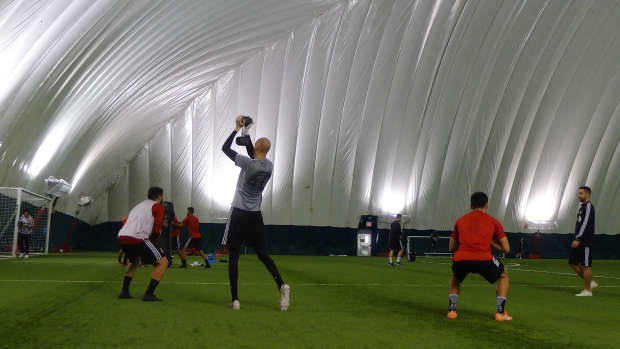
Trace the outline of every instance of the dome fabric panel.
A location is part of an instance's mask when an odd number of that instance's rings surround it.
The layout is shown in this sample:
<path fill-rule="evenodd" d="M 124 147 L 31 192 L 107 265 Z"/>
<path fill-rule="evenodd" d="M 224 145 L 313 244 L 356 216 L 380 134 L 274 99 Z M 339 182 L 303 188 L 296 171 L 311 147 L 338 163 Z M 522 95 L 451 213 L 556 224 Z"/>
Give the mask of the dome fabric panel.
<path fill-rule="evenodd" d="M 249 131 L 253 140 L 266 136 L 273 143 L 268 157 L 274 162 L 274 173 L 264 192 L 263 213 L 266 224 L 310 226 L 356 227 L 361 214 L 409 214 L 413 219 L 406 228 L 450 230 L 456 218 L 469 211 L 469 196 L 476 190 L 490 194 L 490 213 L 501 221 L 507 231 L 524 231 L 525 220 L 556 220 L 561 233 L 571 233 L 578 204 L 576 191 L 583 184 L 593 188 L 598 233 L 618 234 L 620 218 L 613 213 L 618 201 L 620 79 L 617 74 L 620 51 L 620 8 L 617 1 L 469 1 L 359 0 L 104 1 L 23 0 L 6 3 L 0 6 L 0 185 L 45 192 L 44 179 L 51 175 L 74 184 L 71 194 L 59 200 L 57 209 L 73 215 L 81 191 L 95 198 L 95 204 L 80 211 L 79 218 L 91 224 L 121 220 L 132 206 L 144 198 L 149 185 L 164 187 L 166 200 L 173 201 L 181 218 L 189 205 L 194 207 L 202 222 L 223 223 L 230 206 L 239 169 L 220 150 L 233 128 L 236 115 L 250 115 L 256 123 Z"/>

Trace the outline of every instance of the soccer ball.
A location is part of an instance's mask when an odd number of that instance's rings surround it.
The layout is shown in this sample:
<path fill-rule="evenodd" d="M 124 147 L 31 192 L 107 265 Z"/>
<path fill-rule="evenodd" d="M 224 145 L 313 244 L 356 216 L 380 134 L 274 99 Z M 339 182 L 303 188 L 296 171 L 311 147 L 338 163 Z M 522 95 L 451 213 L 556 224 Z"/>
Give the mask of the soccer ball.
<path fill-rule="evenodd" d="M 63 249 L 60 249 L 59 251 L 60 253 L 64 252 Z"/>

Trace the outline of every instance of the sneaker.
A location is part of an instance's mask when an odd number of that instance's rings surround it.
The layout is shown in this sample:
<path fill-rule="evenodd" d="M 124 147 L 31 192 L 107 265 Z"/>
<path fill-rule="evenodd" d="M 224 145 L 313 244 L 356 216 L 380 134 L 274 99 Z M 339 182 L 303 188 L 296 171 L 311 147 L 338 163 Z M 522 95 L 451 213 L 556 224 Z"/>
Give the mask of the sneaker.
<path fill-rule="evenodd" d="M 290 304 L 290 297 L 289 299 L 290 293 L 290 286 L 286 284 L 283 284 L 280 289 L 281 296 L 280 299 L 280 305 L 281 311 L 286 311 L 288 308 Z"/>
<path fill-rule="evenodd" d="M 29 258 L 28 254 L 25 254 L 23 258 L 27 258 L 25 259 Z"/>
<path fill-rule="evenodd" d="M 591 292 L 594 288 L 598 287 L 598 283 L 592 280 L 590 284 Z"/>
<path fill-rule="evenodd" d="M 398 266 L 404 266 L 400 263 L 402 262 L 396 262 L 395 265 Z"/>
<path fill-rule="evenodd" d="M 236 300 L 231 303 L 230 308 L 232 308 L 234 310 L 239 310 L 240 308 L 240 302 L 237 300 Z"/>
<path fill-rule="evenodd" d="M 389 262 L 388 265 L 393 267 L 395 265 L 393 263 Z"/>
<path fill-rule="evenodd" d="M 450 311 L 448 312 L 447 317 L 450 319 L 456 319 L 458 316 L 456 312 L 457 311 Z"/>
<path fill-rule="evenodd" d="M 513 319 L 513 318 L 509 316 L 507 312 L 503 312 L 505 313 L 503 314 L 496 313 L 495 316 L 495 320 L 498 321 L 502 322 L 505 321 L 512 321 Z"/>
<path fill-rule="evenodd" d="M 211 265 L 210 264 L 206 264 L 205 267 L 206 268 L 211 268 Z"/>
<path fill-rule="evenodd" d="M 180 268 L 187 268 L 187 265 L 185 264 L 183 264 L 178 267 Z"/>
<path fill-rule="evenodd" d="M 24 253 L 22 253 L 17 257 L 22 258 L 24 257 Z"/>
<path fill-rule="evenodd" d="M 144 296 L 143 294 L 142 300 L 145 301 L 155 302 L 159 302 L 164 301 L 160 299 L 153 294 L 149 295 L 145 294 Z"/>
<path fill-rule="evenodd" d="M 121 291 L 118 297 L 120 299 L 131 299 L 134 297 L 128 292 Z"/>
<path fill-rule="evenodd" d="M 582 291 L 578 294 L 575 295 L 578 297 L 590 297 L 594 295 L 591 293 L 593 292 L 584 290 Z"/>

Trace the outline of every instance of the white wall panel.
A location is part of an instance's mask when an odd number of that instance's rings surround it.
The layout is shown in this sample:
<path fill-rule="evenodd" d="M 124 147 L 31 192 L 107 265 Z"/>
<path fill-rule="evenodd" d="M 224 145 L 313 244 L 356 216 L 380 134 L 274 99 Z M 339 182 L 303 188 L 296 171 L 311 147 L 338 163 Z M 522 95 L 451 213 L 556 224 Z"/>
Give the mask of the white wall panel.
<path fill-rule="evenodd" d="M 287 52 L 282 87 L 282 93 L 280 101 L 279 118 L 276 131 L 275 148 L 279 150 L 273 154 L 274 164 L 278 163 L 277 170 L 274 165 L 274 172 L 272 178 L 272 191 L 273 195 L 272 205 L 273 209 L 272 218 L 274 223 L 286 225 L 290 225 L 293 216 L 292 205 L 293 188 L 294 180 L 295 152 L 297 141 L 300 111 L 300 102 L 303 96 L 302 85 L 306 71 L 310 42 L 312 40 L 316 21 L 313 21 L 296 29 L 289 35 Z"/>
<path fill-rule="evenodd" d="M 276 142 L 277 126 L 279 118 L 279 110 L 282 87 L 282 83 L 288 45 L 288 40 L 285 39 L 271 45 L 265 50 L 265 58 L 261 80 L 260 94 L 257 114 L 256 119 L 256 137 L 265 137 L 271 140 L 272 146 L 267 158 L 274 162 L 274 171 L 279 171 L 281 165 L 275 162 L 274 154 L 278 151 Z M 273 193 L 273 178 L 268 183 L 264 190 L 263 201 L 262 205 L 265 224 L 271 224 L 273 221 L 272 213 L 273 215 L 272 199 Z"/>
<path fill-rule="evenodd" d="M 133 159 L 129 163 L 128 169 L 129 189 L 129 206 L 130 210 L 139 203 L 148 198 L 147 195 L 150 185 L 149 150 L 149 146 L 145 145 L 140 153 Z"/>
<path fill-rule="evenodd" d="M 183 114 L 174 119 L 172 126 L 171 163 L 171 186 L 170 201 L 174 202 L 176 214 L 182 218 L 186 208 L 191 206 L 192 168 L 192 123 L 194 112 L 194 108 L 192 104 Z"/>
<path fill-rule="evenodd" d="M 319 131 L 316 150 L 316 161 L 313 188 L 318 189 L 313 192 L 312 206 L 314 210 L 311 216 L 311 225 L 324 226 L 329 225 L 329 213 L 331 209 L 331 191 L 334 185 L 333 180 L 337 145 L 345 98 L 353 60 L 365 19 L 370 7 L 370 2 L 349 2 L 343 14 L 331 58 L 320 119 Z"/>
<path fill-rule="evenodd" d="M 130 210 L 129 203 L 129 191 L 128 166 L 120 169 L 111 174 L 111 188 L 107 191 L 108 195 L 108 215 L 109 221 L 120 221 L 129 214 Z"/>
<path fill-rule="evenodd" d="M 171 156 L 172 124 L 168 123 L 160 130 L 150 142 L 149 150 L 150 152 L 149 157 L 150 185 L 161 187 L 164 191 L 164 199 L 168 202 L 172 193 L 171 186 L 172 188 L 171 169 Z"/>
<path fill-rule="evenodd" d="M 291 224 L 298 225 L 310 225 L 311 217 L 314 210 L 312 203 L 313 191 L 322 189 L 313 187 L 314 170 L 316 161 L 316 143 L 318 138 L 320 115 L 323 102 L 325 87 L 329 66 L 329 59 L 332 55 L 333 46 L 342 14 L 345 8 L 344 4 L 322 15 L 317 20 L 309 54 L 306 71 L 303 81 L 303 94 L 300 106 L 299 124 L 293 176 L 293 185 L 292 204 L 294 215 L 291 220 Z"/>
<path fill-rule="evenodd" d="M 212 94 L 212 89 L 208 89 L 201 97 L 194 101 L 194 105 L 195 111 L 192 122 L 193 130 L 193 139 L 192 204 L 195 210 L 195 214 L 203 221 L 210 221 L 210 214 L 212 206 L 212 195 L 215 185 L 213 177 L 213 164 L 214 152 L 219 149 L 214 143 L 214 110 Z"/>

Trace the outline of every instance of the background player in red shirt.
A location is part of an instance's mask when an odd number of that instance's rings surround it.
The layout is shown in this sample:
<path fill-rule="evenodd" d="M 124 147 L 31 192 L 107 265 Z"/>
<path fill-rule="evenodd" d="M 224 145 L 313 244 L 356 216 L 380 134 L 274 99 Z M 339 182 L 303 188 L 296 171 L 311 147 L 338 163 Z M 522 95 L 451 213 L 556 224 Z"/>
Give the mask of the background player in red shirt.
<path fill-rule="evenodd" d="M 509 253 L 510 247 L 503 228 L 499 221 L 487 214 L 488 204 L 488 196 L 480 191 L 471 195 L 471 212 L 459 218 L 456 222 L 449 243 L 450 252 L 453 252 L 452 273 L 449 285 L 450 293 L 449 297 L 450 303 L 448 318 L 457 319 L 456 306 L 461 284 L 469 273 L 481 274 L 491 285 L 497 281 L 497 311 L 494 320 L 501 321 L 508 321 L 513 319 L 504 311 L 509 284 L 507 271 L 499 260 L 495 259 L 491 252 L 491 246 L 505 253 Z"/>
<path fill-rule="evenodd" d="M 205 268 L 211 268 L 206 256 L 202 250 L 201 234 L 199 230 L 199 222 L 198 218 L 194 214 L 194 207 L 188 207 L 187 212 L 187 217 L 180 223 L 172 223 L 173 227 L 186 227 L 190 236 L 190 237 L 181 251 L 181 264 L 180 268 L 187 268 L 186 260 L 187 258 L 186 253 L 188 248 L 194 248 L 201 256 L 205 262 Z"/>
<path fill-rule="evenodd" d="M 173 220 L 172 228 L 171 233 L 171 250 L 175 250 L 178 256 L 181 257 L 181 253 L 180 234 L 180 230 L 178 227 L 179 223 L 177 217 L 175 216 Z"/>

